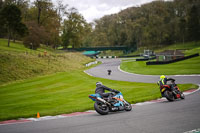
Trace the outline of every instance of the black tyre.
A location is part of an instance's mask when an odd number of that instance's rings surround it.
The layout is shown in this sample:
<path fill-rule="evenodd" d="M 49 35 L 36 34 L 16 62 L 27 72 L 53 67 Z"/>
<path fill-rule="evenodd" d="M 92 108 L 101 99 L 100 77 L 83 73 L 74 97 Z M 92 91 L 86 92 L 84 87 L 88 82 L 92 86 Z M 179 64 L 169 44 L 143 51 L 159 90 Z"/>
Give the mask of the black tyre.
<path fill-rule="evenodd" d="M 180 97 L 181 99 L 185 99 L 185 95 L 181 92 L 180 93 Z"/>
<path fill-rule="evenodd" d="M 172 92 L 168 91 L 166 91 L 165 90 L 164 95 L 168 101 L 174 101 L 174 97 Z"/>
<path fill-rule="evenodd" d="M 109 107 L 105 104 L 99 102 L 95 102 L 94 107 L 96 111 L 97 112 L 102 115 L 104 115 L 108 114 L 109 110 Z"/>
<path fill-rule="evenodd" d="M 130 103 L 126 102 L 125 105 L 125 110 L 127 111 L 131 111 L 132 109 L 132 105 Z"/>

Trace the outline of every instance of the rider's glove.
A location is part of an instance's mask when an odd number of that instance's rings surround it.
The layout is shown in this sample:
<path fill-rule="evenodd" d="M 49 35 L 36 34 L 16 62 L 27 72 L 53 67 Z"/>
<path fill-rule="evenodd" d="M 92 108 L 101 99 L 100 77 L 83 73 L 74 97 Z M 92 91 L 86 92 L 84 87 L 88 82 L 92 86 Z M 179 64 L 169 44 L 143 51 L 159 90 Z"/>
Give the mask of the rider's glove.
<path fill-rule="evenodd" d="M 113 90 L 113 92 L 117 93 L 121 93 L 117 90 Z"/>
<path fill-rule="evenodd" d="M 111 92 L 112 95 L 116 95 L 115 92 Z"/>

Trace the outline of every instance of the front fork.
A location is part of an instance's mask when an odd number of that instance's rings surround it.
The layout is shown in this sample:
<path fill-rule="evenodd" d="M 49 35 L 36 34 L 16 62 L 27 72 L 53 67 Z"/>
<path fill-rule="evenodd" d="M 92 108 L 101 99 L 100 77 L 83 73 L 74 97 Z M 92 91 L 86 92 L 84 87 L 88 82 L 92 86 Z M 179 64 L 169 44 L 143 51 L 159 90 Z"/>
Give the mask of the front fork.
<path fill-rule="evenodd" d="M 123 102 L 125 106 L 130 104 L 125 100 L 123 100 Z"/>

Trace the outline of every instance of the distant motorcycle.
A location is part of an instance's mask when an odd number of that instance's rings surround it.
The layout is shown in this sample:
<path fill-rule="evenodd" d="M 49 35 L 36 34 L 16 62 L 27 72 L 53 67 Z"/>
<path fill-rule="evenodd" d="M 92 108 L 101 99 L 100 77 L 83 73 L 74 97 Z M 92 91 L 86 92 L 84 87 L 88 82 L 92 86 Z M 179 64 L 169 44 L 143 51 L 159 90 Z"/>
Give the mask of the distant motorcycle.
<path fill-rule="evenodd" d="M 185 99 L 185 96 L 184 95 L 180 90 L 177 85 L 176 83 L 175 85 L 175 80 L 171 80 L 171 83 L 166 85 L 164 85 L 160 87 L 160 91 L 163 97 L 167 97 L 165 98 L 169 101 L 174 101 L 176 99 L 180 99 L 178 98 Z"/>
<path fill-rule="evenodd" d="M 95 100 L 94 106 L 94 110 L 95 108 L 96 112 L 102 115 L 105 115 L 109 113 L 110 112 L 121 111 L 125 110 L 126 111 L 131 111 L 132 109 L 132 108 L 131 104 L 124 100 L 123 96 L 121 92 L 116 94 L 117 93 L 112 92 L 112 99 L 110 100 L 108 100 L 108 98 L 101 97 L 99 94 L 93 94 L 89 95 L 89 99 L 90 97 L 94 102 Z"/>

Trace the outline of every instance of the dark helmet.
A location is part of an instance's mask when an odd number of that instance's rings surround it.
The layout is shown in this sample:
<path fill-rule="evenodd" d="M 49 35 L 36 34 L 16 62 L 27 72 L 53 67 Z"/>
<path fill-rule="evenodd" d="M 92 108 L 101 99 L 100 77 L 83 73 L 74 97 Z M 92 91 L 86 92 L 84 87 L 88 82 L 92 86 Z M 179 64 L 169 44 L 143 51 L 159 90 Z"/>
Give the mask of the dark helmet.
<path fill-rule="evenodd" d="M 102 82 L 96 82 L 96 87 L 103 85 Z"/>

